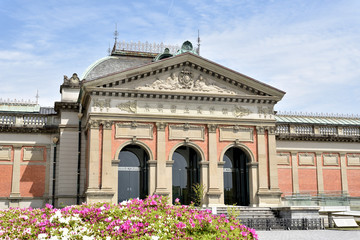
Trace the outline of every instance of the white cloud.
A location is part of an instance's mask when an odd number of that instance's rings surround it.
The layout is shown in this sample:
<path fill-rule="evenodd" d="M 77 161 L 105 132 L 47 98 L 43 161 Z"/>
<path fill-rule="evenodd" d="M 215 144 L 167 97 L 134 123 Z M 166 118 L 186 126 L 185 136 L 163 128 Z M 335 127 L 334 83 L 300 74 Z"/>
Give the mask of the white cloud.
<path fill-rule="evenodd" d="M 202 56 L 287 92 L 283 99 L 276 108 L 285 110 L 339 112 L 349 113 L 354 112 L 359 113 L 360 51 L 360 30 L 357 25 L 360 20 L 358 12 L 360 1 L 316 1 L 309 0 L 281 1 L 221 0 L 210 1 L 206 0 L 170 1 L 157 0 L 150 3 L 146 1 L 134 1 L 128 4 L 117 1 L 98 2 L 94 1 L 34 1 L 6 1 L 0 4 L 0 21 L 10 23 L 2 26 L 4 35 L 0 41 L 0 80 L 6 83 L 6 88 L 1 88 L 0 97 L 14 97 L 19 92 L 24 96 L 32 98 L 36 93 L 36 89 L 40 89 L 40 99 L 46 106 L 59 99 L 59 88 L 64 74 L 71 75 L 74 71 L 80 75 L 91 63 L 104 56 L 109 45 L 113 44 L 112 33 L 117 22 L 119 34 L 119 40 L 161 42 L 180 45 L 184 40 L 190 40 L 196 46 L 197 30 L 200 29 Z"/>

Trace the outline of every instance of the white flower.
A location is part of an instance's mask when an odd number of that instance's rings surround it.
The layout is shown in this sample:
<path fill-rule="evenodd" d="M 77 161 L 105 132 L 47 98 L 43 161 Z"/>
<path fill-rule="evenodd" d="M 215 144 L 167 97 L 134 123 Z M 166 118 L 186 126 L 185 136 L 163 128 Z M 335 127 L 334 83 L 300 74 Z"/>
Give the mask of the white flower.
<path fill-rule="evenodd" d="M 157 240 L 161 237 L 158 236 L 151 236 L 151 240 Z"/>
<path fill-rule="evenodd" d="M 47 234 L 46 233 L 42 233 L 38 235 L 38 240 L 43 240 L 47 239 Z"/>
<path fill-rule="evenodd" d="M 52 237 L 48 240 L 59 240 L 57 236 L 50 236 Z"/>
<path fill-rule="evenodd" d="M 99 209 L 102 211 L 106 209 L 104 206 L 101 206 Z"/>
<path fill-rule="evenodd" d="M 23 232 L 23 234 L 31 234 L 31 228 L 25 228 Z"/>
<path fill-rule="evenodd" d="M 92 236 L 83 236 L 83 240 L 92 240 L 95 238 Z"/>
<path fill-rule="evenodd" d="M 64 237 L 65 236 L 69 233 L 69 229 L 67 228 L 60 228 L 59 231 L 62 232 L 62 236 Z"/>

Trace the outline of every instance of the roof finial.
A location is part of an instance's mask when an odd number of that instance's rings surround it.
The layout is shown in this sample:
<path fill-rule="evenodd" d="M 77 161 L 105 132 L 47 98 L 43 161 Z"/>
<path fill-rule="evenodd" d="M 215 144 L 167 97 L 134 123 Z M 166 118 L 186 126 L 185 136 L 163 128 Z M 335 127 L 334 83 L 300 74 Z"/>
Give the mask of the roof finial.
<path fill-rule="evenodd" d="M 200 41 L 199 28 L 198 30 L 198 37 L 197 42 L 198 40 L 198 45 L 197 52 L 199 56 L 200 54 Z"/>
<path fill-rule="evenodd" d="M 38 92 L 39 92 L 37 89 L 36 100 L 36 104 L 38 104 L 39 96 Z"/>
<path fill-rule="evenodd" d="M 110 55 L 116 51 L 117 45 L 118 34 L 117 27 L 117 23 L 115 23 L 114 40 L 115 39 L 114 45 L 112 50 L 110 54 L 108 55 Z"/>
<path fill-rule="evenodd" d="M 117 26 L 117 22 L 115 25 L 115 29 L 114 33 L 115 45 L 117 43 L 118 35 Z"/>

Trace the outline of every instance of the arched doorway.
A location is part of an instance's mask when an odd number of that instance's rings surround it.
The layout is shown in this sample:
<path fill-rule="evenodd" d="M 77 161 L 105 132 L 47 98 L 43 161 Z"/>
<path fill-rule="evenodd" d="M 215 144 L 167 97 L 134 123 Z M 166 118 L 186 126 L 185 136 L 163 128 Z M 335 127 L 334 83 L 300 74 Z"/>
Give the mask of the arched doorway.
<path fill-rule="evenodd" d="M 234 204 L 242 206 L 248 206 L 250 202 L 249 196 L 249 170 L 247 164 L 249 161 L 249 159 L 245 152 L 239 148 L 232 147 L 225 152 L 223 159 L 225 163 L 223 170 L 224 178 L 224 203 L 227 205 L 232 205 Z"/>
<path fill-rule="evenodd" d="M 147 197 L 148 193 L 148 169 L 147 160 L 149 159 L 148 155 L 144 149 L 139 146 L 135 145 L 128 145 L 121 150 L 119 154 L 118 177 L 118 202 L 119 202 L 133 198 L 138 198 L 142 199 Z"/>
<path fill-rule="evenodd" d="M 174 162 L 172 170 L 172 193 L 173 205 L 177 197 L 181 203 L 187 205 L 194 201 L 194 192 L 192 186 L 197 183 L 200 183 L 200 166 L 199 162 L 201 161 L 200 155 L 192 148 L 187 146 L 182 146 L 177 148 L 173 154 L 172 158 Z"/>

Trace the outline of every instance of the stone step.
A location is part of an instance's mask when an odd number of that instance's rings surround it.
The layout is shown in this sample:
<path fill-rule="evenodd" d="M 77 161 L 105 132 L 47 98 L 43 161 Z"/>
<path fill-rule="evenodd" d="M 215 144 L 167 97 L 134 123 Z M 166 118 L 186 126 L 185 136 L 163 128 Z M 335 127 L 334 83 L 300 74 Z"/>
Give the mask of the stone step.
<path fill-rule="evenodd" d="M 236 206 L 231 206 L 227 207 L 217 207 L 216 210 L 217 215 L 219 215 L 223 214 L 227 216 L 232 211 L 234 211 L 237 216 L 238 219 L 275 219 L 275 216 L 273 212 L 270 208 L 264 207 L 256 207 Z M 210 210 L 212 209 L 210 208 L 206 208 Z"/>

